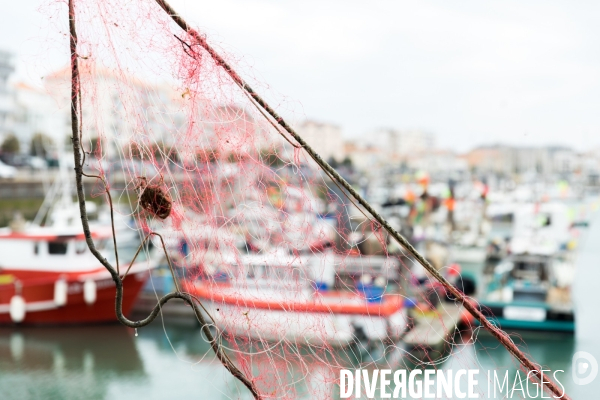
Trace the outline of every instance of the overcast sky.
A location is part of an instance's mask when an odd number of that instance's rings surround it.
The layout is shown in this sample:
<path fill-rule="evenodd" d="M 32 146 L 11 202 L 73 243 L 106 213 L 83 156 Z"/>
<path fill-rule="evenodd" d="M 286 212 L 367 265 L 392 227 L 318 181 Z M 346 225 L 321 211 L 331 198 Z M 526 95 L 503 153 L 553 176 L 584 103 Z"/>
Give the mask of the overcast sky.
<path fill-rule="evenodd" d="M 579 150 L 600 146 L 600 2 L 594 1 L 405 1 L 247 0 L 171 0 L 171 4 L 194 25 L 206 32 L 212 42 L 236 55 L 245 72 L 269 87 L 269 97 L 284 101 L 284 114 L 340 124 L 347 137 L 358 137 L 378 127 L 427 130 L 434 133 L 440 146 L 464 150 L 482 143 L 545 144 L 570 143 Z M 53 32 L 45 31 L 47 14 L 35 10 L 44 2 L 29 0 L 4 3 L 0 15 L 0 47 L 17 52 L 18 79 L 34 82 L 50 70 L 64 65 L 63 56 L 54 48 L 47 53 Z"/>

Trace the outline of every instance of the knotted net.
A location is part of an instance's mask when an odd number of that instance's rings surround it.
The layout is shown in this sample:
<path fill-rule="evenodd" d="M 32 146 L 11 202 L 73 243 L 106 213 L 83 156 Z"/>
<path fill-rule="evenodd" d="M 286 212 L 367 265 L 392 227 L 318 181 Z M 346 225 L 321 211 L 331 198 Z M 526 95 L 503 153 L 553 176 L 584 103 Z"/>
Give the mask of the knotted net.
<path fill-rule="evenodd" d="M 459 290 L 458 280 L 451 281 L 445 263 L 425 259 L 397 232 L 402 225 L 391 226 L 333 169 L 319 157 L 250 86 L 271 94 L 264 84 L 244 81 L 236 71 L 246 69 L 240 59 L 210 45 L 210 40 L 190 26 L 163 1 L 70 0 L 71 67 L 48 78 L 46 84 L 71 104 L 72 136 L 80 200 L 84 195 L 83 182 L 95 182 L 93 195 L 106 197 L 115 224 L 115 214 L 132 220 L 128 229 L 142 240 L 136 255 L 144 254 L 150 267 L 153 259 L 161 256 L 176 280 L 175 292 L 162 298 L 148 319 L 134 322 L 122 315 L 120 307 L 128 268 L 134 257 L 119 253 L 122 229 L 115 225 L 115 251 L 98 249 L 88 234 L 88 246 L 112 274 L 117 288 L 117 318 L 130 327 L 142 327 L 155 318 L 166 301 L 179 297 L 191 305 L 218 360 L 258 398 L 331 398 L 339 395 L 340 369 L 438 369 L 450 357 L 455 368 L 478 369 L 476 355 L 461 350 L 475 339 L 479 328 L 473 326 L 473 315 L 503 343 L 526 373 L 536 368 L 506 335 L 486 320 L 475 303 Z M 81 203 L 84 229 L 89 231 L 85 208 Z M 545 386 L 559 396 L 562 392 L 551 383 Z M 485 378 L 475 390 L 485 394 Z M 425 272 L 415 277 L 415 265 Z M 250 393 L 239 387 L 240 397 Z"/>

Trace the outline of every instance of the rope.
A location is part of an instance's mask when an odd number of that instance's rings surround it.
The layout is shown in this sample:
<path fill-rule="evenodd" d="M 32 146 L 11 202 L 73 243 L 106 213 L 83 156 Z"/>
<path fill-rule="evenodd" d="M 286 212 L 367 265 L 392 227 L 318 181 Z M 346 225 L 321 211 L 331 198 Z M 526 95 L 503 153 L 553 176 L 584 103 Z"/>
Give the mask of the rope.
<path fill-rule="evenodd" d="M 224 352 L 219 342 L 215 339 L 205 318 L 197 304 L 198 300 L 188 293 L 180 291 L 176 283 L 177 291 L 166 295 L 161 298 L 148 317 L 138 321 L 132 321 L 125 317 L 122 310 L 123 292 L 123 280 L 118 272 L 102 255 L 96 248 L 91 236 L 85 202 L 85 197 L 82 179 L 84 175 L 80 136 L 80 81 L 77 50 L 77 35 L 73 0 L 68 0 L 69 19 L 71 66 L 71 108 L 72 142 L 75 165 L 76 186 L 82 225 L 87 245 L 91 252 L 110 273 L 116 287 L 115 311 L 117 318 L 123 325 L 133 328 L 143 327 L 149 324 L 158 316 L 163 305 L 172 299 L 178 298 L 183 300 L 192 307 L 203 331 L 218 359 L 229 372 L 246 386 L 257 400 L 262 398 L 253 381 L 246 377 L 244 373 L 238 369 Z M 162 238 L 159 234 L 175 283 L 177 281 Z M 114 236 L 114 222 L 110 220 L 113 224 L 113 240 L 117 240 Z M 107 191 L 106 182 L 102 180 Z M 111 218 L 112 220 L 112 206 L 111 208 Z"/>
<path fill-rule="evenodd" d="M 559 398 L 569 400 L 570 398 L 545 374 L 516 346 L 505 332 L 490 322 L 479 309 L 477 304 L 452 285 L 401 235 L 394 229 L 389 224 L 358 192 L 305 142 L 302 137 L 257 94 L 236 72 L 207 42 L 205 37 L 189 26 L 185 20 L 164 0 L 156 0 L 157 4 L 167 13 L 176 24 L 197 42 L 212 58 L 218 66 L 222 67 L 238 86 L 245 92 L 290 135 L 303 147 L 310 156 L 331 178 L 342 186 L 359 204 L 363 206 L 381 226 L 439 282 L 443 285 L 446 290 L 454 295 L 457 299 L 482 326 L 486 329 L 534 376 L 546 385 L 551 392 Z M 187 55 L 192 55 L 186 51 Z"/>

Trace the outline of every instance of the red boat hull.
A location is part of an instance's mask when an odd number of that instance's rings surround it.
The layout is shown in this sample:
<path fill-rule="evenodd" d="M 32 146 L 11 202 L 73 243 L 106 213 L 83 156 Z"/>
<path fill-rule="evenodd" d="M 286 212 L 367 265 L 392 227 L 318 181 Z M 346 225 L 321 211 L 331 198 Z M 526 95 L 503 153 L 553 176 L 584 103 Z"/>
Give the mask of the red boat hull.
<path fill-rule="evenodd" d="M 42 278 L 38 272 L 35 278 L 13 273 L 12 275 L 20 282 L 21 286 L 20 290 L 14 283 L 0 284 L 0 325 L 16 325 L 13 321 L 10 314 L 10 303 L 12 298 L 19 293 L 25 302 L 25 317 L 18 325 L 59 325 L 116 322 L 115 304 L 116 288 L 110 276 L 94 279 L 96 290 L 96 297 L 94 302 L 90 304 L 86 303 L 84 296 L 83 283 L 80 279 L 76 280 L 72 277 L 58 276 L 50 274 Z M 149 276 L 148 271 L 142 271 L 128 276 L 124 281 L 123 312 L 125 316 L 129 314 L 138 295 Z M 58 307 L 54 301 L 55 281 L 62 278 L 67 281 L 66 304 Z M 2 271 L 4 277 L 8 276 L 9 271 Z"/>

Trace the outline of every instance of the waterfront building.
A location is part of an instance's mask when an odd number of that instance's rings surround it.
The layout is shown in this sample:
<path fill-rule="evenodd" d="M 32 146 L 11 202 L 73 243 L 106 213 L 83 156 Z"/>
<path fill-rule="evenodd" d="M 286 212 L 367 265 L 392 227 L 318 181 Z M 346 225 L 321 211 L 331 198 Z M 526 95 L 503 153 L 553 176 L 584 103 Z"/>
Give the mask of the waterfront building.
<path fill-rule="evenodd" d="M 361 137 L 360 142 L 366 147 L 373 147 L 381 150 L 389 163 L 398 163 L 404 161 L 409 157 L 432 150 L 435 146 L 435 136 L 431 133 L 419 130 L 401 130 L 386 128 L 381 128 L 373 131 Z"/>
<path fill-rule="evenodd" d="M 8 81 L 10 76 L 14 71 L 14 66 L 12 62 L 12 53 L 0 49 L 0 143 L 7 134 L 11 133 L 10 128 L 10 116 L 13 110 L 13 105 L 10 88 L 9 89 Z"/>
<path fill-rule="evenodd" d="M 61 135 L 65 117 L 59 113 L 55 113 L 55 105 L 52 98 L 45 90 L 21 82 L 16 84 L 12 88 L 13 95 L 12 97 L 13 107 L 11 121 L 12 126 L 11 130 L 20 142 L 20 152 L 42 156 L 52 152 L 57 147 L 55 146 L 64 143 L 64 136 Z M 32 140 L 35 135 L 42 135 L 50 139 L 50 142 L 45 144 L 48 148 L 40 149 L 42 148 L 31 149 Z M 39 147 L 43 143 L 37 143 Z"/>
<path fill-rule="evenodd" d="M 345 156 L 344 149 L 344 143 L 341 128 L 337 125 L 310 120 L 306 120 L 298 125 L 296 129 L 299 135 L 325 160 L 334 159 L 339 162 L 343 160 Z"/>
<path fill-rule="evenodd" d="M 470 168 L 480 173 L 495 173 L 508 176 L 515 174 L 531 173 L 545 175 L 558 174 L 565 175 L 578 171 L 581 167 L 581 157 L 573 149 L 563 146 L 527 147 L 523 147 L 495 144 L 497 145 L 480 146 L 466 153 L 464 157 Z"/>

